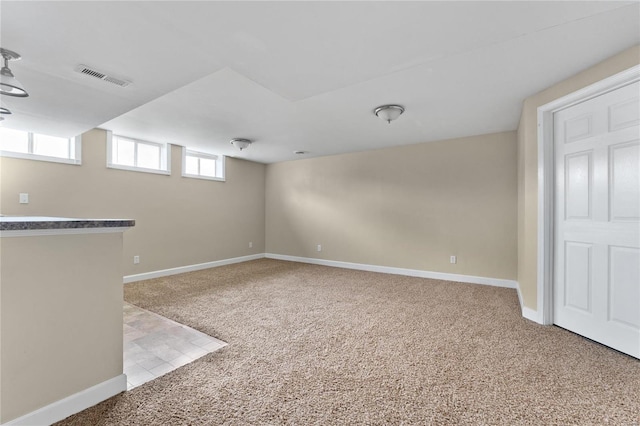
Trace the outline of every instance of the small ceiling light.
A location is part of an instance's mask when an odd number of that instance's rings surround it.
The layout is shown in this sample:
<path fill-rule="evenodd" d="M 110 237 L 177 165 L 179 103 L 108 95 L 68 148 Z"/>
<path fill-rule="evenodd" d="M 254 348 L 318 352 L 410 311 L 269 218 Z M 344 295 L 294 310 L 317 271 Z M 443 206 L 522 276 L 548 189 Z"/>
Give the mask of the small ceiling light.
<path fill-rule="evenodd" d="M 384 105 L 379 107 L 374 110 L 375 115 L 381 118 L 389 123 L 394 120 L 398 118 L 404 111 L 404 107 L 397 105 Z"/>
<path fill-rule="evenodd" d="M 299 151 L 294 151 L 294 154 L 299 155 L 303 155 L 308 154 L 308 151 L 298 150 Z"/>
<path fill-rule="evenodd" d="M 19 97 L 25 97 L 29 96 L 28 94 L 21 84 L 14 76 L 8 66 L 8 62 L 11 60 L 18 60 L 22 57 L 17 53 L 7 49 L 0 48 L 0 54 L 4 60 L 4 64 L 0 71 L 0 94 L 5 95 Z"/>
<path fill-rule="evenodd" d="M 4 107 L 0 107 L 0 114 L 2 114 L 7 115 L 12 114 L 10 110 Z"/>
<path fill-rule="evenodd" d="M 230 141 L 230 143 L 241 151 L 247 148 L 252 142 L 251 140 L 242 138 L 235 138 Z"/>

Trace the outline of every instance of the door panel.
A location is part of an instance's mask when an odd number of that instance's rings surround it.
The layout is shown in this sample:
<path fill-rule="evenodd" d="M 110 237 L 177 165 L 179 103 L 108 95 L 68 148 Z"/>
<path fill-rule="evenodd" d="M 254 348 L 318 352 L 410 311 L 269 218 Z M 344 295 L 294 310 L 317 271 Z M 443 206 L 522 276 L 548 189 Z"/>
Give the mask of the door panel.
<path fill-rule="evenodd" d="M 609 189 L 611 201 L 611 220 L 639 221 L 640 217 L 640 143 L 636 141 L 624 144 L 617 144 L 610 147 L 611 170 L 610 189 Z"/>
<path fill-rule="evenodd" d="M 586 313 L 591 313 L 591 289 L 592 277 L 591 270 L 592 266 L 591 257 L 592 244 L 587 244 L 567 241 L 565 244 L 565 306 L 584 311 Z"/>
<path fill-rule="evenodd" d="M 554 114 L 555 183 L 554 244 L 554 323 L 589 338 L 636 357 L 640 358 L 640 112 L 639 101 L 640 83 L 634 83 L 568 108 Z"/>
<path fill-rule="evenodd" d="M 612 246 L 610 249 L 610 266 L 609 289 L 610 304 L 609 305 L 609 317 L 611 321 L 615 321 L 622 324 L 630 327 L 636 330 L 640 330 L 640 310 L 634 300 L 640 300 L 640 286 L 637 285 L 640 280 L 640 271 L 637 266 L 640 262 L 640 250 L 635 248 L 621 247 Z"/>
<path fill-rule="evenodd" d="M 574 118 L 566 121 L 565 126 L 565 135 L 564 142 L 569 143 L 577 141 L 592 136 L 592 114 L 588 114 L 581 117 Z"/>
<path fill-rule="evenodd" d="M 640 124 L 640 103 L 638 97 L 636 97 L 620 103 L 609 106 L 609 131 L 613 131 Z"/>
<path fill-rule="evenodd" d="M 592 177 L 592 157 L 591 152 L 582 152 L 566 156 L 565 160 L 566 164 L 565 169 L 565 185 L 566 189 L 565 196 L 565 219 L 591 219 Z"/>

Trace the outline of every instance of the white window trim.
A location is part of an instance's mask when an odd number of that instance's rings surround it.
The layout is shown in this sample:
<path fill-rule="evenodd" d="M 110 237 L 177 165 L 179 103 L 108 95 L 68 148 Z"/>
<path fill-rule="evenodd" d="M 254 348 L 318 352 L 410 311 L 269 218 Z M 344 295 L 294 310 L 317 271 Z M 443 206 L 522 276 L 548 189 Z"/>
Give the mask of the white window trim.
<path fill-rule="evenodd" d="M 32 153 L 33 149 L 33 132 L 28 132 L 28 147 L 29 153 L 25 153 L 10 151 L 0 150 L 0 157 L 4 157 L 28 160 L 42 161 L 74 165 L 82 165 L 82 140 L 81 136 L 76 136 L 69 144 L 69 149 L 71 149 L 71 144 L 75 144 L 75 158 L 73 159 L 49 156 Z"/>
<path fill-rule="evenodd" d="M 182 177 L 190 178 L 208 180 L 225 182 L 225 156 L 222 155 L 221 156 L 203 153 L 187 149 L 186 147 L 182 147 Z M 216 160 L 216 172 L 218 176 L 214 177 L 190 174 L 185 172 L 186 168 L 186 158 L 188 154 L 202 158 L 204 158 Z"/>
<path fill-rule="evenodd" d="M 161 154 L 161 166 L 166 160 L 166 169 L 152 169 L 135 166 L 130 166 L 117 164 L 112 162 L 112 154 L 113 134 L 111 131 L 107 131 L 107 168 L 128 171 L 149 173 L 163 175 L 171 175 L 171 150 L 169 144 L 165 144 L 154 142 L 146 141 L 134 138 L 123 136 L 120 137 L 131 140 L 137 143 L 159 146 L 161 149 L 160 156 Z"/>

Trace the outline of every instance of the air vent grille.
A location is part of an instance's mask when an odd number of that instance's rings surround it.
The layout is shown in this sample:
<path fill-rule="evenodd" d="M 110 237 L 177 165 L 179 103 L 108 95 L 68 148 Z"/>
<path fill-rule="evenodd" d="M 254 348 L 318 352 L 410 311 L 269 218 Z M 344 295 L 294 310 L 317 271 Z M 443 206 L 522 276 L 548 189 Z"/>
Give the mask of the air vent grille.
<path fill-rule="evenodd" d="M 75 69 L 75 71 L 88 76 L 99 79 L 106 82 L 117 85 L 121 87 L 125 87 L 131 84 L 131 82 L 111 76 L 91 68 L 85 65 L 79 64 Z"/>

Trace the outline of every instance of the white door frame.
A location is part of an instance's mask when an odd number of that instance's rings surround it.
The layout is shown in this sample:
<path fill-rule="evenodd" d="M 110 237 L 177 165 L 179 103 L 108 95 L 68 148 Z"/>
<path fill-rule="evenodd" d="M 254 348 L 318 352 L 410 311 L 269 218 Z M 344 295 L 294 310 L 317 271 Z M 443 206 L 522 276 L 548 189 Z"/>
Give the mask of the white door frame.
<path fill-rule="evenodd" d="M 548 325 L 553 324 L 553 294 L 554 212 L 554 127 L 553 116 L 555 112 L 640 80 L 640 64 L 624 71 L 541 106 L 537 108 L 538 162 L 538 194 L 537 229 L 537 315 L 535 319 L 538 323 Z"/>

